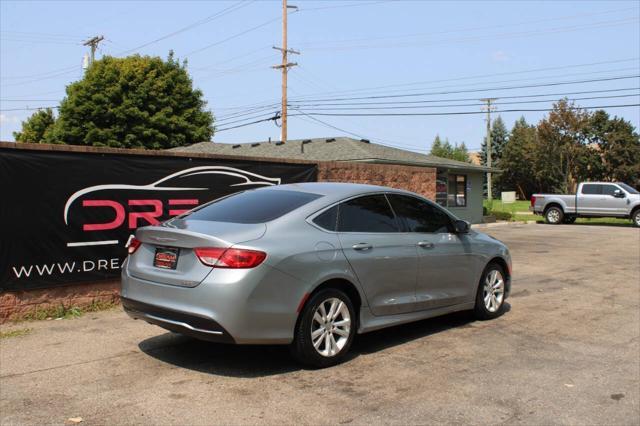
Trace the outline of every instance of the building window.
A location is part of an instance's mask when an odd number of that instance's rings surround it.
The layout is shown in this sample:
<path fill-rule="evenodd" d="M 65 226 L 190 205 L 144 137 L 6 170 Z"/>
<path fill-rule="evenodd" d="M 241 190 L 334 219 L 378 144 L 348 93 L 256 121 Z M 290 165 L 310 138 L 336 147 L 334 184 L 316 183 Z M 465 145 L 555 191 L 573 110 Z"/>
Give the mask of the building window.
<path fill-rule="evenodd" d="M 450 174 L 448 177 L 448 190 L 447 203 L 448 207 L 466 207 L 467 203 L 467 175 L 460 175 Z"/>
<path fill-rule="evenodd" d="M 448 176 L 446 172 L 438 171 L 436 179 L 436 190 L 435 199 L 436 203 L 444 207 L 447 207 L 447 196 L 448 180 Z"/>

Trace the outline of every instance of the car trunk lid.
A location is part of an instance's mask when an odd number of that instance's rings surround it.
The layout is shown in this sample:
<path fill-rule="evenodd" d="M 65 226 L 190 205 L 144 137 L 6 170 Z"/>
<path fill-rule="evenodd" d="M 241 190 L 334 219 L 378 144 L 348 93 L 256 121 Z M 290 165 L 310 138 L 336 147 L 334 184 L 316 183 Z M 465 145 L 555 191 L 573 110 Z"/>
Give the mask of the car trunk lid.
<path fill-rule="evenodd" d="M 129 273 L 134 277 L 157 283 L 187 287 L 194 287 L 204 280 L 213 268 L 202 263 L 195 254 L 194 249 L 200 247 L 213 247 L 228 248 L 233 245 L 261 238 L 266 230 L 266 224 L 241 224 L 180 219 L 170 221 L 158 226 L 150 226 L 141 228 L 136 231 L 136 237 L 142 244 L 129 259 L 128 268 Z"/>

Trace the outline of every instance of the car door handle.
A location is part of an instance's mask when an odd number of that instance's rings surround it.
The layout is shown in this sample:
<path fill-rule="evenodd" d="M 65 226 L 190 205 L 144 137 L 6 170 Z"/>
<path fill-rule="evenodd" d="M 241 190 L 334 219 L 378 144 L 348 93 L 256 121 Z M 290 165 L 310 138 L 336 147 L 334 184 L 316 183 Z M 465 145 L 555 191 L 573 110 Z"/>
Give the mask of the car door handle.
<path fill-rule="evenodd" d="M 355 250 L 363 251 L 367 250 L 372 249 L 372 245 L 368 243 L 357 243 L 359 244 L 355 244 L 351 247 Z"/>
<path fill-rule="evenodd" d="M 426 241 L 421 241 L 416 244 L 419 246 L 419 247 L 427 249 L 433 248 L 435 246 L 434 243 Z"/>

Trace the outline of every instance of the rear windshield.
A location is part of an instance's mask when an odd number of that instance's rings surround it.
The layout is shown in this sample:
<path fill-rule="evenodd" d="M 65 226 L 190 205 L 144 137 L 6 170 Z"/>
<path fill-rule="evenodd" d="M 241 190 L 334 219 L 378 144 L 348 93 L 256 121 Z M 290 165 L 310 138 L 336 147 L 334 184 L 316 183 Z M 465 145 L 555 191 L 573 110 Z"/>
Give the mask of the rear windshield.
<path fill-rule="evenodd" d="M 220 199 L 204 206 L 188 215 L 188 219 L 198 220 L 249 224 L 269 222 L 282 216 L 312 201 L 321 197 L 321 195 L 303 192 L 283 190 L 259 190 L 243 192 Z"/>

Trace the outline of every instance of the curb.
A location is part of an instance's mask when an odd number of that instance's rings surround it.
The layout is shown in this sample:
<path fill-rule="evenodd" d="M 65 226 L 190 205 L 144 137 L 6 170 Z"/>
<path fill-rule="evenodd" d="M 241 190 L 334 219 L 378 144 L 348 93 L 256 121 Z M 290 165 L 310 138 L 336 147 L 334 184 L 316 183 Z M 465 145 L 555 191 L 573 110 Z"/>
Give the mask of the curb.
<path fill-rule="evenodd" d="M 506 222 L 508 221 L 480 224 L 475 224 L 470 227 L 472 228 L 488 228 L 504 226 L 525 225 L 527 225 L 536 224 L 537 222 L 533 220 L 529 220 L 531 221 L 518 221 Z"/>

